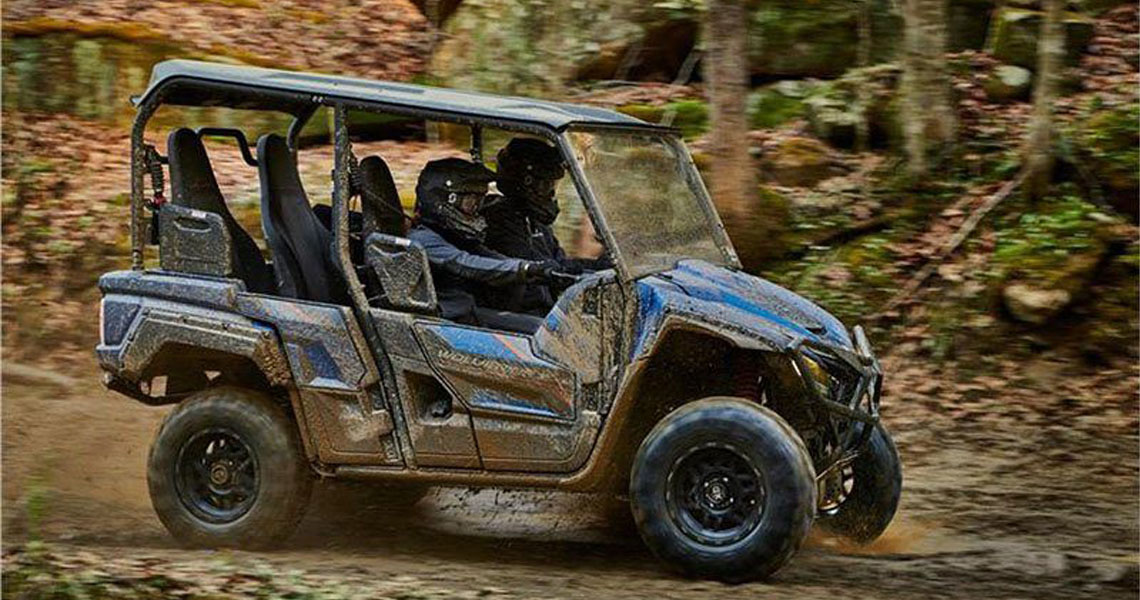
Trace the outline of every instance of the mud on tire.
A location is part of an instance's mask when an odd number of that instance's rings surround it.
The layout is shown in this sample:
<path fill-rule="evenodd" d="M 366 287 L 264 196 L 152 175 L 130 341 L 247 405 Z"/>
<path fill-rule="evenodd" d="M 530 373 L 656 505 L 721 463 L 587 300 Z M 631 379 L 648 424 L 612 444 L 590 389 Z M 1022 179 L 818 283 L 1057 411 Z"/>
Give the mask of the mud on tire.
<path fill-rule="evenodd" d="M 268 548 L 283 542 L 295 529 L 308 504 L 313 478 L 305 461 L 296 427 L 283 408 L 261 393 L 235 387 L 221 387 L 204 390 L 183 401 L 165 418 L 152 445 L 148 462 L 148 485 L 153 506 L 166 529 L 182 544 L 195 547 L 223 547 Z"/>
<path fill-rule="evenodd" d="M 660 559 L 687 575 L 736 582 L 767 577 L 784 565 L 799 548 L 812 524 L 816 507 L 815 476 L 810 457 L 798 435 L 779 415 L 764 407 L 732 398 L 710 398 L 683 406 L 658 423 L 643 442 L 635 458 L 631 475 L 631 504 L 636 524 L 647 545 Z"/>

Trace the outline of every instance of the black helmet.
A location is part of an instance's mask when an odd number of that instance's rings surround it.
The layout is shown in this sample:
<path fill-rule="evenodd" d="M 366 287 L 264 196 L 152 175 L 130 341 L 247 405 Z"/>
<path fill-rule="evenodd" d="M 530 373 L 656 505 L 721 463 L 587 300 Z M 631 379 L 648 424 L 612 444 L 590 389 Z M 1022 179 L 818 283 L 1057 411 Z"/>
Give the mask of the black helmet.
<path fill-rule="evenodd" d="M 533 217 L 547 224 L 553 222 L 558 213 L 558 206 L 554 196 L 555 183 L 565 175 L 565 169 L 563 159 L 558 149 L 541 140 L 530 138 L 514 138 L 498 152 L 497 157 L 499 186 L 506 195 L 526 200 L 523 206 Z"/>
<path fill-rule="evenodd" d="M 482 213 L 483 204 L 496 175 L 483 166 L 458 158 L 448 158 L 429 162 L 420 173 L 416 188 L 416 213 L 423 223 L 472 241 L 481 242 L 485 233 L 486 221 Z"/>

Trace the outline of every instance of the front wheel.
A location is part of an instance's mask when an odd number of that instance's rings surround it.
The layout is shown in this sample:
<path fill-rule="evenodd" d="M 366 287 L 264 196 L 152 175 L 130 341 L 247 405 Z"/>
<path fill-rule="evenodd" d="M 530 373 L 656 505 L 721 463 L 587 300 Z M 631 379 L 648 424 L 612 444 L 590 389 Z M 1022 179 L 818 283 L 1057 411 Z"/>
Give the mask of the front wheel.
<path fill-rule="evenodd" d="M 199 392 L 176 406 L 163 422 L 150 451 L 148 466 L 148 484 L 153 506 L 165 527 L 180 542 L 188 546 L 266 548 L 280 543 L 293 532 L 308 503 L 312 482 L 295 425 L 280 406 L 264 395 L 236 387 L 218 387 Z"/>
<path fill-rule="evenodd" d="M 875 425 L 870 437 L 860 454 L 851 464 L 837 472 L 829 479 L 835 491 L 827 506 L 822 507 L 819 523 L 822 529 L 861 544 L 869 543 L 879 537 L 886 529 L 895 515 L 901 495 L 902 477 L 899 455 L 890 434 L 880 423 Z M 859 423 L 858 428 L 867 426 Z"/>
<path fill-rule="evenodd" d="M 813 522 L 816 505 L 815 475 L 810 458 L 799 436 L 779 415 L 764 407 L 737 399 L 712 398 L 685 405 L 660 421 L 643 442 L 632 465 L 630 498 L 636 524 L 645 542 L 660 559 L 687 575 L 736 582 L 769 576 L 783 566 L 799 548 Z"/>

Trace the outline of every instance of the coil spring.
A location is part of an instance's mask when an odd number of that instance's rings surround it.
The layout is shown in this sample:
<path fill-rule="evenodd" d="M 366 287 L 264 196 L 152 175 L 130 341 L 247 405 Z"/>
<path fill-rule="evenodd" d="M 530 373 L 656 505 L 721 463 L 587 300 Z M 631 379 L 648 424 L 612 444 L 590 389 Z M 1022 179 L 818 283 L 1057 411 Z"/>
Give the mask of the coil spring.
<path fill-rule="evenodd" d="M 754 358 L 742 355 L 736 355 L 732 362 L 734 394 L 740 397 L 747 398 L 760 402 L 762 389 L 761 385 L 759 364 Z"/>

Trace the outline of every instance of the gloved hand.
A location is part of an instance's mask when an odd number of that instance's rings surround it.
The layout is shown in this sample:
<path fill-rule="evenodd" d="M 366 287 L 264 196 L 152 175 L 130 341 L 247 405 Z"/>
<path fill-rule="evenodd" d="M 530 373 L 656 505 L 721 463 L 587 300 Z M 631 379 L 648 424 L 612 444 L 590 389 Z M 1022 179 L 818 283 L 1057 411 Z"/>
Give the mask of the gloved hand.
<path fill-rule="evenodd" d="M 615 264 L 611 256 L 607 253 L 595 259 L 593 267 L 596 270 L 602 270 L 614 268 Z"/>
<path fill-rule="evenodd" d="M 577 282 L 578 276 L 563 271 L 559 262 L 552 260 L 532 261 L 524 263 L 522 271 L 524 280 L 528 282 L 536 282 L 565 287 Z"/>

